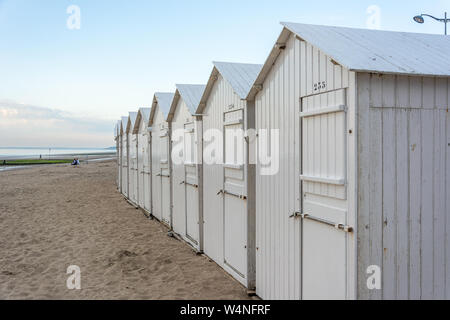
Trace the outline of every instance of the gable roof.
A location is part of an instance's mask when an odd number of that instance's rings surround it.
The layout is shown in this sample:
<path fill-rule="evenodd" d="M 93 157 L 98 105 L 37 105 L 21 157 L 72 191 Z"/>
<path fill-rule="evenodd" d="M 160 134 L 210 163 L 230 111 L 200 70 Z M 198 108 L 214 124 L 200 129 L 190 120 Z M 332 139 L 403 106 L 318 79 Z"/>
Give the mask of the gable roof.
<path fill-rule="evenodd" d="M 182 98 L 186 105 L 191 115 L 195 115 L 202 96 L 205 89 L 207 85 L 189 84 L 177 84 L 176 87 L 177 89 L 175 93 L 167 119 L 169 121 L 171 121 L 175 112 L 179 99 Z"/>
<path fill-rule="evenodd" d="M 138 111 L 136 120 L 134 125 L 133 132 L 135 134 L 139 133 L 140 124 L 142 119 L 144 119 L 145 122 L 148 127 L 150 115 L 151 109 L 149 108 L 140 108 Z"/>
<path fill-rule="evenodd" d="M 282 50 L 280 45 L 285 43 L 292 33 L 317 48 L 341 65 L 351 71 L 362 72 L 428 76 L 450 76 L 450 37 L 441 35 L 386 31 L 305 24 L 288 22 L 280 22 L 284 28 L 263 67 L 247 97 L 248 100 L 255 96 L 258 86 L 264 82 L 266 76 Z"/>
<path fill-rule="evenodd" d="M 126 133 L 130 133 L 134 127 L 136 120 L 137 116 L 137 112 L 129 112 L 129 115 L 126 129 Z"/>
<path fill-rule="evenodd" d="M 238 63 L 224 62 L 213 62 L 214 66 L 196 112 L 198 114 L 202 113 L 210 93 L 219 73 L 230 85 L 236 94 L 242 99 L 246 99 L 247 96 L 253 84 L 260 73 L 263 65 L 259 64 Z"/>
<path fill-rule="evenodd" d="M 220 73 L 229 83 L 235 92 L 241 99 L 245 99 L 250 89 L 261 70 L 262 66 L 261 64 L 234 63 L 225 62 L 213 62 L 214 65 Z"/>
<path fill-rule="evenodd" d="M 174 95 L 174 93 L 160 92 L 158 92 L 154 94 L 154 95 L 149 122 L 150 126 L 153 122 L 153 118 L 156 110 L 156 105 L 158 105 L 161 110 L 163 114 L 165 120 L 167 116 L 170 110 L 170 109 Z"/>
<path fill-rule="evenodd" d="M 289 30 L 316 47 L 350 70 L 357 71 L 383 73 L 395 73 L 415 75 L 450 76 L 450 37 L 441 35 L 386 31 L 338 27 L 282 22 L 281 24 Z"/>

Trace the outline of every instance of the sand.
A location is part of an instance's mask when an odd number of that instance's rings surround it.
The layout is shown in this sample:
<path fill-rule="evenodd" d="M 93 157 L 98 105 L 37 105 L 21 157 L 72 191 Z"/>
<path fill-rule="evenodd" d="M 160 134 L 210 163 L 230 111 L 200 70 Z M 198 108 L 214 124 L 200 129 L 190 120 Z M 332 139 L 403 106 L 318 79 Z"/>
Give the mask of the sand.
<path fill-rule="evenodd" d="M 205 256 L 198 256 L 187 244 L 167 236 L 167 229 L 156 221 L 148 220 L 141 211 L 130 206 L 117 191 L 115 184 L 116 167 L 114 161 L 86 165 L 76 168 L 67 165 L 45 166 L 0 173 L 0 299 L 158 299 L 248 299 L 245 288 Z M 66 285 L 67 267 L 77 265 L 81 270 L 81 290 L 69 290 Z"/>

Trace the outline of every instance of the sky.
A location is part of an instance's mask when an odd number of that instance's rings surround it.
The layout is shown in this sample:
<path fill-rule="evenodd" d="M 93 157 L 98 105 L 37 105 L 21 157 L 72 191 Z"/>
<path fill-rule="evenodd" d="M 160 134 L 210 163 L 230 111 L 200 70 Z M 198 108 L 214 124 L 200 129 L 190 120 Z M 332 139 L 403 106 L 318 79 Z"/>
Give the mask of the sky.
<path fill-rule="evenodd" d="M 281 30 L 280 21 L 365 28 L 443 34 L 444 24 L 428 19 L 421 25 L 414 22 L 412 17 L 422 12 L 442 17 L 444 10 L 450 12 L 450 0 L 370 0 L 311 1 L 299 0 L 183 0 L 166 0 L 162 1 L 144 0 L 0 0 L 0 142 L 0 146 L 81 147 L 108 147 L 114 145 L 113 130 L 117 120 L 138 108 L 151 105 L 153 94 L 158 91 L 173 91 L 176 83 L 202 84 L 206 82 L 212 69 L 212 61 L 264 63 Z M 379 20 L 374 19 L 373 5 L 379 10 Z M 67 9 L 74 5 L 79 9 L 79 20 L 75 12 Z"/>

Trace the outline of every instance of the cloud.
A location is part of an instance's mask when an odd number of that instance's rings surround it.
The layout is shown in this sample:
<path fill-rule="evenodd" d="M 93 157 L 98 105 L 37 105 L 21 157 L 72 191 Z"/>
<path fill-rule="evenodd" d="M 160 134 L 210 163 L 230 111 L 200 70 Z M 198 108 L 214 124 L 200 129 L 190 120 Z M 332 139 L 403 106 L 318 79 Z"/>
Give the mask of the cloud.
<path fill-rule="evenodd" d="M 81 117 L 75 115 L 61 110 L 17 103 L 13 101 L 5 100 L 0 100 L 0 146 L 72 147 L 108 147 L 114 145 L 113 135 L 114 121 Z"/>

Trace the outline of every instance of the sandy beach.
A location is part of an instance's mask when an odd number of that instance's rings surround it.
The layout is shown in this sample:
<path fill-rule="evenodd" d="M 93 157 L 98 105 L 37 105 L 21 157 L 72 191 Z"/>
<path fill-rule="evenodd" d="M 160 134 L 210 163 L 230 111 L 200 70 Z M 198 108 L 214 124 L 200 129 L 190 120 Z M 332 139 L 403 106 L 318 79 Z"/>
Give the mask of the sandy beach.
<path fill-rule="evenodd" d="M 245 288 L 206 257 L 196 255 L 192 249 L 182 242 L 167 236 L 167 229 L 157 222 L 149 220 L 138 210 L 129 205 L 117 191 L 115 183 L 116 166 L 114 162 L 92 163 L 76 168 L 67 165 L 41 166 L 23 170 L 0 172 L 0 299 L 197 299 L 248 299 Z M 67 269 L 72 264 L 81 268 L 81 290 L 69 290 L 66 285 Z"/>

